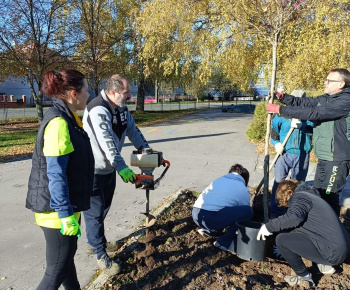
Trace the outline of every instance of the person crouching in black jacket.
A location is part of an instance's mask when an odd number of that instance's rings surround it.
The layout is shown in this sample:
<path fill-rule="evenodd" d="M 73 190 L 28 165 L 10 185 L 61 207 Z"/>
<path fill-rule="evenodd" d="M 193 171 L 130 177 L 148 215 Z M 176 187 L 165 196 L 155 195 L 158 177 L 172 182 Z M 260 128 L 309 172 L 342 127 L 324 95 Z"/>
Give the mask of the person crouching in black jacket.
<path fill-rule="evenodd" d="M 265 239 L 265 237 L 281 231 L 290 230 L 289 232 L 279 233 L 276 238 L 276 244 L 282 256 L 294 270 L 297 276 L 285 276 L 285 281 L 291 286 L 300 284 L 301 280 L 309 281 L 310 285 L 314 285 L 311 275 L 302 260 L 302 257 L 316 263 L 320 271 L 324 274 L 333 274 L 336 270 L 332 267 L 341 263 L 346 259 L 350 252 L 350 239 L 347 231 L 329 204 L 321 198 L 319 193 L 316 188 L 305 183 L 302 183 L 296 180 L 285 180 L 279 184 L 276 194 L 276 199 L 280 206 L 288 206 L 287 212 L 283 215 L 264 224 L 259 231 L 257 239 Z"/>

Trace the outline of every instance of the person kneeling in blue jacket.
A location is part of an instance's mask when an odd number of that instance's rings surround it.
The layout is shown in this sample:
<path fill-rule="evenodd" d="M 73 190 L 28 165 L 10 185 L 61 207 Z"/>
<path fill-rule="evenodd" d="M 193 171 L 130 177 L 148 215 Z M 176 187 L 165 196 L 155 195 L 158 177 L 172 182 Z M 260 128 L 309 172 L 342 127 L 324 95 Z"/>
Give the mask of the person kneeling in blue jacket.
<path fill-rule="evenodd" d="M 279 184 L 276 194 L 276 198 L 279 205 L 288 206 L 287 212 L 283 215 L 264 224 L 259 231 L 257 238 L 265 240 L 265 237 L 282 231 L 288 232 L 279 233 L 276 238 L 276 245 L 281 255 L 289 264 L 297 275 L 295 276 L 285 276 L 284 279 L 290 286 L 298 285 L 303 280 L 307 281 L 312 285 L 314 285 L 311 274 L 303 262 L 302 257 L 316 263 L 321 273 L 326 274 L 333 274 L 336 270 L 332 267 L 341 263 L 346 259 L 350 252 L 350 239 L 347 231 L 332 208 L 325 200 L 321 198 L 318 190 L 314 187 L 296 180 L 285 180 Z"/>
<path fill-rule="evenodd" d="M 240 164 L 235 164 L 230 168 L 229 173 L 215 180 L 206 188 L 202 192 L 194 204 L 192 213 L 193 221 L 201 228 L 197 231 L 203 236 L 212 237 L 218 237 L 214 245 L 222 250 L 234 253 L 236 252 L 237 227 L 236 224 L 237 221 L 250 221 L 253 215 L 253 211 L 250 205 L 250 200 L 249 191 L 247 187 L 249 179 L 249 171 Z M 228 230 L 223 234 L 224 228 Z"/>

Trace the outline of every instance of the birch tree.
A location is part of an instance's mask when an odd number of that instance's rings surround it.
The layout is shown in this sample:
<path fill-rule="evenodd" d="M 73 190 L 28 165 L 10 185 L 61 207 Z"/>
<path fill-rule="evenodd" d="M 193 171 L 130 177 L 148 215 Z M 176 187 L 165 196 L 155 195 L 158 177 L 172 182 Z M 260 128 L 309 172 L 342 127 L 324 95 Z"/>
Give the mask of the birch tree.
<path fill-rule="evenodd" d="M 130 52 L 126 45 L 128 38 L 127 24 L 129 20 L 128 17 L 128 10 L 129 6 L 127 1 L 91 0 L 75 0 L 71 2 L 70 13 L 77 16 L 77 20 L 76 24 L 80 33 L 76 51 L 73 57 L 75 63 L 86 75 L 90 85 L 97 97 L 102 85 L 106 78 L 113 74 L 121 74 L 125 75 L 130 64 Z"/>
<path fill-rule="evenodd" d="M 314 95 L 319 95 L 323 93 L 325 77 L 331 69 L 338 67 L 350 69 L 350 26 L 349 22 L 350 12 L 350 4 L 348 0 L 332 0 L 330 1 L 318 1 L 317 5 L 308 14 L 305 20 L 305 25 L 300 26 L 296 20 L 287 29 L 288 38 L 282 38 L 281 43 L 282 48 L 279 67 L 283 74 L 283 81 L 288 91 L 295 89 L 300 88 Z"/>
<path fill-rule="evenodd" d="M 25 79 L 29 85 L 36 105 L 39 120 L 42 120 L 43 116 L 42 101 L 43 97 L 41 92 L 36 92 L 35 85 L 40 89 L 44 73 L 50 69 L 60 68 L 67 63 L 67 59 L 63 57 L 65 52 L 69 51 L 69 43 L 58 38 L 56 33 L 63 27 L 63 19 L 59 17 L 66 2 L 61 0 L 44 1 L 40 0 L 3 0 L 0 6 L 0 13 L 2 17 L 0 24 L 0 44 L 2 48 L 2 63 L 6 65 L 2 67 L 2 73 L 3 77 L 13 76 Z"/>
<path fill-rule="evenodd" d="M 160 64 L 164 69 L 165 75 L 181 64 L 184 72 L 194 62 L 199 62 L 197 73 L 202 82 L 208 81 L 212 72 L 215 67 L 221 67 L 229 79 L 239 84 L 241 88 L 247 88 L 249 83 L 257 78 L 258 73 L 264 65 L 264 71 L 270 75 L 270 92 L 275 91 L 275 86 L 278 58 L 277 49 L 282 37 L 288 37 L 287 31 L 289 26 L 294 25 L 296 20 L 303 24 L 306 16 L 314 7 L 316 0 L 267 0 L 263 1 L 241 0 L 176 0 L 172 1 L 156 0 L 148 3 L 142 14 L 140 29 L 146 40 L 142 56 L 146 60 L 157 56 L 162 60 Z M 270 139 L 271 115 L 268 115 L 265 141 L 264 184 L 264 199 L 267 206 L 269 154 L 268 144 Z M 273 94 L 269 100 L 273 103 Z M 265 219 L 267 219 L 267 210 L 265 210 Z"/>

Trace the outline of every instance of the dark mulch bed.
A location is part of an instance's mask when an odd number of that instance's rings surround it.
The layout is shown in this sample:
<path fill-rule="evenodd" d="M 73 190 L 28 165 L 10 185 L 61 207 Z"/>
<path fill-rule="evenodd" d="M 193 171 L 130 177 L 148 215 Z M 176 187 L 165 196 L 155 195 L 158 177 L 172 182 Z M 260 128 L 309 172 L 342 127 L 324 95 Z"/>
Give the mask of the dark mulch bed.
<path fill-rule="evenodd" d="M 283 279 L 284 275 L 290 275 L 292 271 L 285 260 L 274 257 L 272 250 L 273 240 L 268 243 L 266 258 L 261 262 L 245 261 L 232 254 L 220 250 L 213 245 L 215 239 L 205 238 L 199 235 L 191 216 L 192 206 L 197 197 L 190 191 L 185 192 L 165 211 L 161 215 L 146 237 L 141 237 L 138 241 L 133 243 L 133 248 L 131 252 L 122 247 L 116 256 L 123 264 L 123 269 L 122 273 L 112 278 L 104 285 L 103 289 L 220 289 L 290 289 Z M 350 289 L 350 258 L 338 270 L 338 272 L 330 276 L 313 275 L 318 289 Z M 261 196 L 255 199 L 254 207 L 256 215 L 254 220 L 261 220 L 262 216 L 261 203 Z M 346 227 L 350 232 L 350 221 L 342 219 Z M 309 286 L 306 282 L 296 289 L 302 289 Z M 311 267 L 311 261 L 305 261 L 307 265 Z"/>

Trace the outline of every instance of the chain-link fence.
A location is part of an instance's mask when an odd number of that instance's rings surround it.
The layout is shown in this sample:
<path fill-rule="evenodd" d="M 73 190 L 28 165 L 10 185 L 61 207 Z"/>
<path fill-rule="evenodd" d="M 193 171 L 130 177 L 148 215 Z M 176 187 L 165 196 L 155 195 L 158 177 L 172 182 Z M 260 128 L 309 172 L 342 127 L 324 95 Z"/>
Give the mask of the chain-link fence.
<path fill-rule="evenodd" d="M 222 109 L 227 107 L 231 105 L 244 104 L 254 104 L 258 101 L 248 100 L 240 100 L 236 99 L 230 102 L 224 101 L 213 101 L 207 100 L 202 102 L 192 101 L 182 101 L 154 103 L 145 104 L 144 109 L 146 111 L 163 111 L 176 110 L 199 109 Z M 20 108 L 0 108 L 0 120 L 7 120 L 15 118 L 32 117 L 37 117 L 37 111 L 35 107 L 24 107 Z M 136 104 L 128 104 L 129 111 L 136 111 Z M 50 107 L 44 107 L 44 113 L 48 108 Z M 78 114 L 83 114 L 83 111 L 79 111 Z"/>

